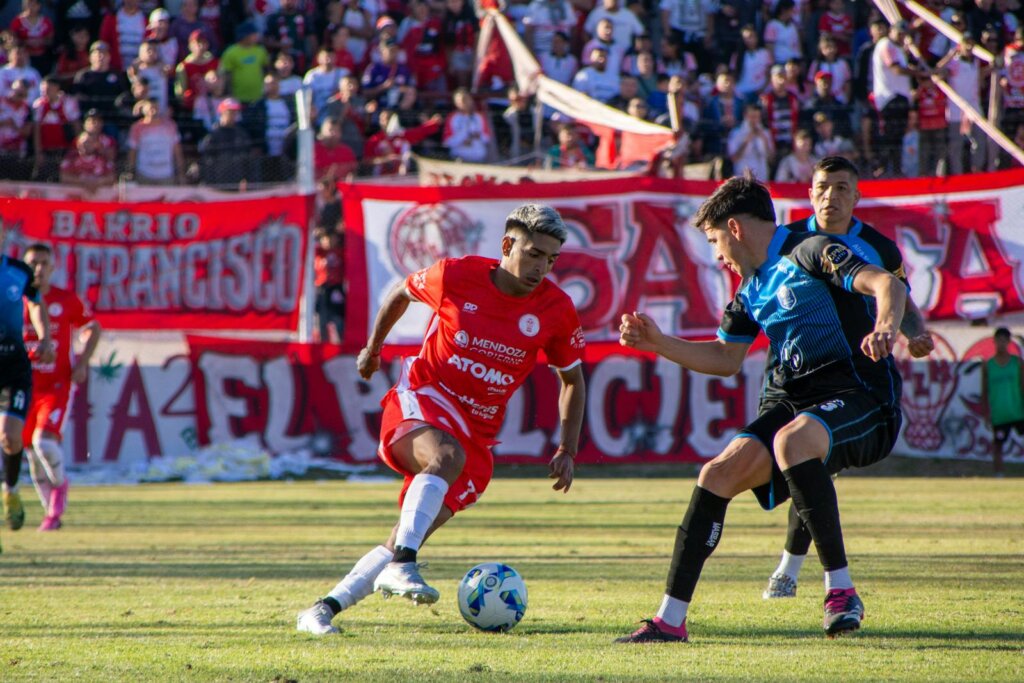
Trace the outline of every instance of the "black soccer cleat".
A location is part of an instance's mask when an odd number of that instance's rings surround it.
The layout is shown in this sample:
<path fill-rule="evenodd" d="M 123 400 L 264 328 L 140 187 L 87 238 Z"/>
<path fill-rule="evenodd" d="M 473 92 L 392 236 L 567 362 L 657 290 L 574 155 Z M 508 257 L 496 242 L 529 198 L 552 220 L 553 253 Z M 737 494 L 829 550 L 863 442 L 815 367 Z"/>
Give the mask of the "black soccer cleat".
<path fill-rule="evenodd" d="M 675 635 L 660 628 L 653 619 L 646 619 L 641 622 L 643 625 L 631 634 L 623 637 L 618 638 L 613 642 L 620 643 L 644 643 L 667 642 L 688 642 L 688 635 L 686 629 L 685 620 L 680 628 L 682 635 Z"/>
<path fill-rule="evenodd" d="M 834 589 L 829 591 L 824 601 L 824 620 L 823 624 L 827 637 L 832 638 L 859 629 L 865 613 L 864 605 L 854 589 Z"/>

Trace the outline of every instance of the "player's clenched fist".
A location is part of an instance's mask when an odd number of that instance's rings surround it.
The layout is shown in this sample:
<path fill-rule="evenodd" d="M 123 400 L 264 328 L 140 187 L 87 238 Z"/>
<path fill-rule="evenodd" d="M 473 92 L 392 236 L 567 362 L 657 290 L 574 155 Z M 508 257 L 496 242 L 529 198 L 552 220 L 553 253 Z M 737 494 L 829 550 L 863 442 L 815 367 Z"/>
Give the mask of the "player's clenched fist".
<path fill-rule="evenodd" d="M 930 354 L 935 348 L 934 341 L 929 332 L 925 332 L 920 335 L 913 337 L 908 340 L 908 350 L 913 358 L 923 358 Z"/>
<path fill-rule="evenodd" d="M 368 347 L 364 347 L 360 352 L 357 358 L 357 369 L 361 377 L 365 380 L 369 380 L 372 376 L 380 367 L 380 352 L 371 352 Z"/>
<path fill-rule="evenodd" d="M 878 331 L 876 330 L 865 336 L 862 342 L 861 347 L 862 352 L 872 360 L 877 361 L 889 356 L 893 349 L 895 334 L 889 331 Z"/>
<path fill-rule="evenodd" d="M 632 314 L 623 314 L 619 328 L 621 345 L 643 351 L 655 351 L 661 336 L 661 331 L 650 317 L 637 311 Z"/>

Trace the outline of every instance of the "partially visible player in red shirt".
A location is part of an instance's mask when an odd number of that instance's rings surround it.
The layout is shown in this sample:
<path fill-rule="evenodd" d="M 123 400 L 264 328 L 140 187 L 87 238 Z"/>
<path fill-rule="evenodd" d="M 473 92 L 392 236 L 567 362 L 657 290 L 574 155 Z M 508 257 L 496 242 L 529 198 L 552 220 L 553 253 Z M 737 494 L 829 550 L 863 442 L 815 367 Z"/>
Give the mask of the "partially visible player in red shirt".
<path fill-rule="evenodd" d="M 475 503 L 487 487 L 493 471 L 492 449 L 510 397 L 533 371 L 541 351 L 560 377 L 560 444 L 549 464 L 555 489 L 569 492 L 585 404 L 585 385 L 581 365 L 584 339 L 575 308 L 569 296 L 547 278 L 568 232 L 559 214 L 549 207 L 528 204 L 515 209 L 506 220 L 500 261 L 476 256 L 443 260 L 415 273 L 390 291 L 377 315 L 370 338 L 356 360 L 360 375 L 367 380 L 380 368 L 380 355 L 386 336 L 412 302 L 422 302 L 435 311 L 418 356 L 406 360 L 400 377 L 384 398 L 378 457 L 406 478 L 399 500 L 402 513 L 387 542 L 364 555 L 328 595 L 298 615 L 297 630 L 320 635 L 339 631 L 331 622 L 336 615 L 379 589 L 384 595 L 401 595 L 417 603 L 436 603 L 440 593 L 424 582 L 417 568 L 417 552 L 425 540 L 457 512 Z"/>
<path fill-rule="evenodd" d="M 34 353 L 37 337 L 31 324 L 25 326 L 24 339 L 32 360 L 32 397 L 23 432 L 23 442 L 30 445 L 27 450 L 32 478 L 45 512 L 39 531 L 59 530 L 66 503 L 69 484 L 66 476 L 61 442 L 63 427 L 70 401 L 72 386 L 86 381 L 90 359 L 100 339 L 101 331 L 100 324 L 90 316 L 79 298 L 74 292 L 50 285 L 55 266 L 51 249 L 47 244 L 37 243 L 26 248 L 24 261 L 34 272 L 34 283 L 50 316 L 51 333 L 56 356 L 54 362 L 44 363 L 39 361 Z M 73 355 L 72 328 L 78 328 L 84 348 L 81 354 Z"/>

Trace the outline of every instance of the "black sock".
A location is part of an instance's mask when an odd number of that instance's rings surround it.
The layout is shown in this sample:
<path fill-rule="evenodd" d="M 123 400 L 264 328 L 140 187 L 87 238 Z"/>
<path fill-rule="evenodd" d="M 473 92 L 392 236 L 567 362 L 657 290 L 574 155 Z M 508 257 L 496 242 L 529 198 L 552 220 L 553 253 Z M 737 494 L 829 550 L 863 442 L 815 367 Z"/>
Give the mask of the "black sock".
<path fill-rule="evenodd" d="M 23 451 L 19 451 L 18 453 L 14 454 L 3 453 L 4 481 L 8 488 L 12 488 L 17 486 L 20 477 Z"/>
<path fill-rule="evenodd" d="M 830 571 L 841 569 L 847 566 L 836 493 L 833 482 L 826 469 L 823 462 L 817 459 L 813 459 L 790 468 L 783 472 L 789 486 L 793 502 L 805 524 L 815 544 L 819 558 L 825 570 Z"/>
<path fill-rule="evenodd" d="M 403 546 L 396 546 L 394 556 L 392 561 L 397 563 L 416 562 L 417 560 L 417 551 Z"/>
<path fill-rule="evenodd" d="M 803 556 L 807 554 L 812 541 L 811 535 L 800 517 L 795 504 L 791 502 L 789 509 L 789 516 L 786 543 L 784 549 L 792 555 Z"/>
<path fill-rule="evenodd" d="M 729 499 L 720 497 L 697 485 L 692 495 L 688 509 L 677 531 L 674 551 L 666 587 L 667 594 L 674 598 L 689 602 L 691 598 L 704 564 L 719 542 Z"/>
<path fill-rule="evenodd" d="M 321 602 L 327 605 L 332 611 L 335 616 L 341 611 L 341 606 L 339 602 L 335 599 L 329 596 L 322 598 Z"/>

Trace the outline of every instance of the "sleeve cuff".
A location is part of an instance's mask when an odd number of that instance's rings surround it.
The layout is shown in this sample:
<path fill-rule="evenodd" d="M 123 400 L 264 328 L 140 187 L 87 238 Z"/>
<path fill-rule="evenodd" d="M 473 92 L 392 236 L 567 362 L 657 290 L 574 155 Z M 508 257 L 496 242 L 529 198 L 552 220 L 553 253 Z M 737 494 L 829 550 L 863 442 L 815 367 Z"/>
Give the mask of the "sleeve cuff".
<path fill-rule="evenodd" d="M 719 329 L 716 335 L 718 339 L 726 342 L 735 343 L 742 343 L 746 344 L 753 343 L 756 337 L 750 336 L 729 334 L 720 328 Z"/>
<path fill-rule="evenodd" d="M 565 367 L 561 367 L 552 364 L 551 366 L 555 369 L 560 372 L 566 372 L 573 369 L 582 364 L 582 359 L 577 359 Z"/>

